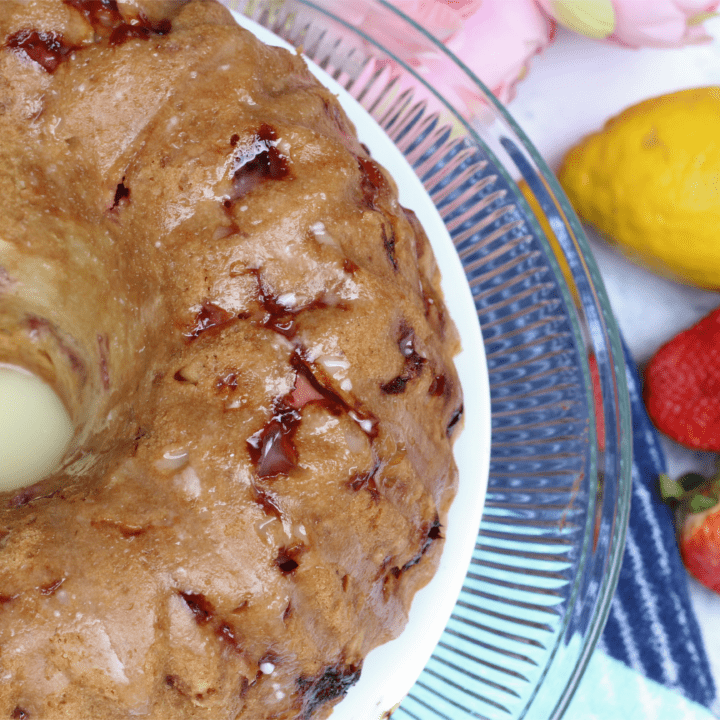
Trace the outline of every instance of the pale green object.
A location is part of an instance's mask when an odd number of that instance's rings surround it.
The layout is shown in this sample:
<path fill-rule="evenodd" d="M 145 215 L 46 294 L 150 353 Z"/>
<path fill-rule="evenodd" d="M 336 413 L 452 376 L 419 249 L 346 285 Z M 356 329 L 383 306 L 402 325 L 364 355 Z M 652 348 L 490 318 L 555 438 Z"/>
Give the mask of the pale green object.
<path fill-rule="evenodd" d="M 73 431 L 72 425 L 65 407 L 52 388 L 36 376 L 16 367 L 0 364 L 0 491 L 12 490 L 26 486 L 40 479 L 56 467 L 67 446 Z"/>
<path fill-rule="evenodd" d="M 719 12 L 711 11 L 707 11 L 705 12 L 701 12 L 688 18 L 687 22 L 688 26 L 696 26 L 701 24 L 708 20 L 717 16 Z"/>
<path fill-rule="evenodd" d="M 551 0 L 551 5 L 554 17 L 563 25 L 576 32 L 592 38 L 604 39 L 610 36 L 615 28 L 616 18 L 614 9 L 611 0 Z"/>
<path fill-rule="evenodd" d="M 678 692 L 645 677 L 621 662 L 596 649 L 589 663 L 572 701 L 564 715 L 563 720 L 669 720 L 713 720 L 714 715 L 705 708 L 685 698 Z"/>

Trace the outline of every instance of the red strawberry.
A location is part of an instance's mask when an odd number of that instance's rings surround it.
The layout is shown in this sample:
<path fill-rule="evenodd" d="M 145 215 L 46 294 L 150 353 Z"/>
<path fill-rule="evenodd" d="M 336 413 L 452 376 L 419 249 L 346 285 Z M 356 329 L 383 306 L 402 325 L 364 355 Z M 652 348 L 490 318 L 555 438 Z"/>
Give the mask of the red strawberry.
<path fill-rule="evenodd" d="M 707 450 L 720 451 L 720 307 L 690 328 L 679 334 L 658 350 L 647 367 L 645 375 L 644 400 L 650 417 L 659 430 L 678 442 L 689 447 Z"/>
<path fill-rule="evenodd" d="M 678 541 L 683 561 L 688 571 L 705 586 L 720 594 L 720 502 L 720 476 L 707 480 L 695 474 L 685 475 L 679 482 L 674 482 L 666 476 L 661 476 L 661 489 L 664 498 L 679 501 L 677 516 L 679 531 Z M 697 479 L 701 481 L 698 486 Z"/>

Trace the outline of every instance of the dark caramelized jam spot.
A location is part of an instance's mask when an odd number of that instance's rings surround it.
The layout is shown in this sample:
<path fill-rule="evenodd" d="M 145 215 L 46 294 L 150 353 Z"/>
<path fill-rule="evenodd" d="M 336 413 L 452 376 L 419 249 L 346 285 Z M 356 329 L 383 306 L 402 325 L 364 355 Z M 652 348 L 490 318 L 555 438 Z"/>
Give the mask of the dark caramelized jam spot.
<path fill-rule="evenodd" d="M 109 37 L 108 43 L 112 46 L 116 46 L 121 45 L 131 39 L 146 39 L 150 37 L 151 33 L 150 29 L 142 25 L 132 25 L 128 23 L 124 23 L 114 28 Z"/>
<path fill-rule="evenodd" d="M 216 389 L 220 392 L 231 392 L 237 389 L 238 385 L 238 378 L 236 372 L 231 371 L 217 378 L 216 383 Z"/>
<path fill-rule="evenodd" d="M 296 350 L 290 358 L 290 363 L 297 373 L 294 388 L 288 394 L 276 400 L 273 410 L 273 415 L 266 425 L 247 440 L 250 457 L 256 468 L 256 473 L 259 478 L 272 477 L 290 472 L 298 466 L 298 456 L 293 439 L 301 420 L 301 410 L 308 403 L 318 404 L 332 414 L 337 416 L 346 411 L 372 439 L 377 436 L 377 420 L 374 416 L 353 409 L 335 392 L 321 384 L 302 358 L 300 351 Z"/>
<path fill-rule="evenodd" d="M 353 476 L 348 483 L 348 487 L 355 492 L 365 489 L 369 492 L 372 499 L 376 503 L 380 498 L 380 493 L 377 484 L 376 478 L 380 468 L 380 463 L 376 461 L 373 467 L 368 471 L 364 473 L 359 473 Z"/>
<path fill-rule="evenodd" d="M 47 72 L 51 74 L 55 71 L 63 60 L 76 48 L 65 43 L 62 35 L 52 32 L 41 32 L 31 29 L 23 29 L 10 36 L 6 42 L 7 47 L 25 56 L 42 67 Z"/>
<path fill-rule="evenodd" d="M 295 570 L 299 565 L 294 559 L 288 558 L 284 555 L 280 554 L 276 560 L 276 563 L 283 573 L 288 574 Z"/>
<path fill-rule="evenodd" d="M 214 615 L 214 607 L 206 597 L 202 594 L 179 592 L 179 594 L 193 614 L 194 618 L 198 625 L 205 625 L 213 619 Z"/>
<path fill-rule="evenodd" d="M 114 46 L 120 45 L 131 39 L 147 39 L 154 35 L 164 36 L 170 33 L 172 28 L 170 19 L 163 19 L 155 23 L 150 22 L 144 15 L 140 14 L 138 18 L 130 23 L 124 23 L 114 28 L 109 38 L 109 45 Z"/>
<path fill-rule="evenodd" d="M 394 270 L 398 271 L 398 266 L 395 249 L 396 239 L 394 228 L 390 225 L 390 235 L 388 236 L 385 224 L 382 225 L 382 231 L 383 245 L 387 256 Z"/>
<path fill-rule="evenodd" d="M 386 394 L 392 395 L 404 392 L 408 383 L 419 376 L 426 361 L 427 360 L 418 354 L 414 346 L 415 336 L 414 332 L 406 323 L 402 323 L 398 340 L 398 346 L 401 353 L 405 359 L 403 371 L 400 375 L 389 381 L 381 386 L 381 390 Z"/>
<path fill-rule="evenodd" d="M 255 500 L 262 508 L 267 515 L 271 515 L 281 519 L 281 510 L 276 496 L 267 490 L 255 487 L 254 489 L 255 495 Z"/>
<path fill-rule="evenodd" d="M 241 147 L 234 160 L 232 173 L 233 191 L 232 201 L 240 199 L 249 193 L 260 184 L 267 180 L 282 180 L 288 177 L 290 173 L 288 158 L 277 149 L 277 133 L 269 124 L 263 123 L 248 144 Z"/>
<path fill-rule="evenodd" d="M 360 185 L 363 196 L 363 202 L 369 210 L 373 210 L 377 209 L 377 201 L 381 193 L 387 190 L 387 182 L 379 166 L 370 158 L 364 158 L 357 155 L 357 160 L 361 175 Z"/>
<path fill-rule="evenodd" d="M 285 396 L 285 402 L 290 406 L 299 410 L 309 403 L 316 402 L 322 402 L 325 395 L 316 389 L 304 373 L 297 371 L 293 388 L 289 394 Z"/>
<path fill-rule="evenodd" d="M 420 557 L 425 554 L 433 543 L 435 541 L 442 538 L 442 528 L 439 517 L 437 513 L 431 523 L 426 523 L 422 529 L 422 538 L 423 538 L 420 549 Z M 419 559 L 411 561 L 411 564 L 415 564 L 420 560 Z M 407 564 L 402 568 L 405 569 L 411 565 Z"/>
<path fill-rule="evenodd" d="M 204 302 L 195 319 L 194 325 L 184 333 L 186 338 L 190 341 L 197 339 L 203 333 L 214 328 L 220 328 L 234 321 L 236 316 L 226 310 L 210 302 Z"/>
<path fill-rule="evenodd" d="M 187 696 L 189 692 L 187 685 L 178 675 L 173 675 L 169 674 L 165 676 L 165 683 L 167 687 L 177 691 L 181 694 Z"/>
<path fill-rule="evenodd" d="M 172 26 L 170 19 L 162 19 L 156 22 L 152 22 L 142 13 L 128 21 L 123 17 L 115 0 L 64 0 L 66 4 L 80 12 L 93 29 L 97 38 L 108 38 L 108 45 L 115 46 L 120 45 L 133 38 L 142 39 L 147 39 L 154 35 L 166 35 L 171 32 Z"/>
<path fill-rule="evenodd" d="M 237 607 L 233 609 L 232 613 L 235 614 L 240 614 L 245 610 L 248 608 L 249 604 L 248 600 L 243 600 Z"/>
<path fill-rule="evenodd" d="M 350 274 L 354 274 L 359 268 L 357 264 L 351 260 L 346 258 L 343 262 L 343 268 L 346 273 Z"/>
<path fill-rule="evenodd" d="M 293 307 L 288 307 L 280 303 L 278 297 L 268 285 L 258 270 L 250 268 L 247 272 L 255 276 L 257 283 L 257 301 L 260 305 L 264 314 L 260 321 L 260 325 L 280 334 L 289 339 L 295 337 L 297 330 L 297 316 L 304 312 L 327 308 L 328 304 L 321 296 L 304 305 Z M 343 303 L 337 303 L 332 306 L 342 310 L 348 309 Z"/>
<path fill-rule="evenodd" d="M 305 394 L 311 398 L 308 402 L 314 402 L 319 404 L 332 414 L 337 416 L 349 409 L 347 403 L 336 393 L 319 382 L 309 367 L 304 361 L 298 351 L 295 351 L 290 359 L 290 364 L 297 373 L 298 379 L 302 378 L 303 383 L 307 383 L 310 391 Z M 293 401 L 295 390 L 290 395 L 290 401 Z M 299 383 L 297 380 L 295 387 L 299 388 Z"/>
<path fill-rule="evenodd" d="M 0 606 L 4 605 L 16 599 L 17 595 L 9 595 L 1 593 L 0 594 Z"/>
<path fill-rule="evenodd" d="M 404 392 L 409 379 L 401 375 L 382 385 L 381 384 L 381 389 L 385 394 L 392 395 L 400 394 Z"/>
<path fill-rule="evenodd" d="M 61 578 L 57 580 L 44 586 L 39 587 L 38 590 L 42 596 L 52 596 L 60 587 L 64 582 L 66 578 Z"/>
<path fill-rule="evenodd" d="M 230 143 L 231 147 L 236 147 L 238 143 L 240 138 L 239 134 L 236 133 L 232 135 L 230 139 Z"/>
<path fill-rule="evenodd" d="M 241 651 L 240 643 L 237 637 L 235 629 L 227 622 L 223 622 L 216 628 L 216 633 L 218 637 L 232 647 L 236 651 Z"/>
<path fill-rule="evenodd" d="M 290 338 L 294 336 L 296 331 L 295 320 L 296 310 L 291 311 L 279 302 L 276 296 L 267 285 L 257 270 L 251 270 L 251 273 L 255 275 L 258 287 L 258 291 L 257 298 L 265 314 L 261 324 L 262 326 L 277 332 L 285 337 Z"/>
<path fill-rule="evenodd" d="M 450 395 L 452 385 L 444 375 L 436 375 L 431 382 L 428 392 L 431 396 L 438 397 Z"/>
<path fill-rule="evenodd" d="M 427 533 L 428 539 L 432 541 L 442 538 L 441 525 L 438 517 L 437 516 Z"/>
<path fill-rule="evenodd" d="M 303 708 L 298 720 L 309 720 L 323 704 L 345 696 L 350 688 L 360 679 L 361 666 L 338 663 L 327 667 L 320 675 L 313 677 L 300 677 L 296 680 L 299 693 L 302 697 Z"/>
<path fill-rule="evenodd" d="M 97 33 L 102 30 L 111 30 L 119 24 L 123 24 L 124 20 L 119 10 L 116 0 L 65 0 L 66 4 L 78 10 Z"/>
<path fill-rule="evenodd" d="M 454 412 L 448 424 L 446 432 L 448 437 L 452 436 L 454 430 L 457 425 L 461 419 L 463 415 L 464 410 L 464 406 L 461 404 L 459 408 Z"/>
<path fill-rule="evenodd" d="M 173 378 L 178 382 L 186 383 L 191 381 L 183 375 L 182 368 L 174 373 Z"/>
<path fill-rule="evenodd" d="M 395 578 L 399 578 L 401 574 L 410 568 L 418 564 L 422 558 L 426 553 L 434 541 L 442 538 L 441 527 L 439 517 L 436 513 L 434 520 L 430 523 L 423 526 L 421 537 L 420 550 L 415 556 L 400 568 L 393 568 L 391 572 Z"/>
<path fill-rule="evenodd" d="M 275 561 L 275 563 L 280 570 L 285 574 L 293 573 L 299 566 L 299 560 L 300 556 L 305 550 L 304 546 L 299 544 L 289 547 L 280 548 L 278 555 Z"/>
<path fill-rule="evenodd" d="M 304 361 L 300 352 L 296 350 L 291 357 L 290 362 L 298 375 L 295 388 L 287 398 L 287 402 L 292 405 L 296 402 L 296 394 L 301 377 L 303 384 L 307 383 L 314 394 L 307 402 L 313 402 L 319 404 L 330 413 L 337 416 L 344 412 L 348 413 L 351 419 L 358 424 L 365 433 L 372 439 L 376 438 L 378 434 L 378 420 L 373 414 L 356 406 L 352 407 L 339 395 L 332 390 L 324 386 L 315 376 L 311 369 Z"/>
<path fill-rule="evenodd" d="M 256 433 L 247 440 L 248 449 L 252 461 L 255 465 L 257 474 L 259 478 L 272 477 L 291 472 L 297 465 L 298 458 L 293 439 L 301 418 L 300 413 L 295 409 L 279 403 L 274 415 L 264 428 Z"/>
<path fill-rule="evenodd" d="M 295 336 L 297 330 L 295 319 L 295 313 L 290 312 L 284 307 L 276 302 L 274 298 L 266 296 L 261 296 L 261 303 L 265 312 L 265 316 L 262 323 L 263 326 L 289 339 Z"/>
<path fill-rule="evenodd" d="M 10 717 L 14 720 L 29 720 L 30 716 L 29 712 L 19 706 L 16 706 L 13 711 Z"/>
<path fill-rule="evenodd" d="M 128 187 L 124 184 L 125 178 L 123 177 L 122 181 L 117 185 L 112 208 L 116 208 L 122 202 L 128 202 L 130 197 L 130 191 Z"/>

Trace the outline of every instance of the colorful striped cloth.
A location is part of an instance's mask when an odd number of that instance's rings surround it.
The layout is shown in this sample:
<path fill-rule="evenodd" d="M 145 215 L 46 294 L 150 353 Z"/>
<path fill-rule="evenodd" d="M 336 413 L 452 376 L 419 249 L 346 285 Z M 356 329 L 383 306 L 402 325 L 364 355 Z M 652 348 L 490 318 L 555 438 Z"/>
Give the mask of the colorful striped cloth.
<path fill-rule="evenodd" d="M 700 720 L 713 717 L 709 710 L 717 704 L 716 690 L 697 621 L 690 602 L 686 574 L 677 548 L 671 512 L 660 500 L 657 489 L 657 476 L 665 471 L 666 463 L 657 433 L 649 420 L 642 402 L 640 381 L 634 363 L 626 348 L 627 378 L 631 397 L 634 443 L 632 504 L 625 553 L 617 589 L 603 635 L 564 720 L 625 720 Z"/>

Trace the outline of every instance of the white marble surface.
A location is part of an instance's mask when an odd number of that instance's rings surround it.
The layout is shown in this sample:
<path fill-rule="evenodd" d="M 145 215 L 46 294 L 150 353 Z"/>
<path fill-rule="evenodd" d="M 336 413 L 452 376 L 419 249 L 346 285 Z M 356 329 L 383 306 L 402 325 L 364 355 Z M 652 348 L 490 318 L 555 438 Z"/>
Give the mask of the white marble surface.
<path fill-rule="evenodd" d="M 565 152 L 586 134 L 599 128 L 608 119 L 629 105 L 652 96 L 685 88 L 720 83 L 720 17 L 705 24 L 715 39 L 712 43 L 679 49 L 652 49 L 630 50 L 560 31 L 553 46 L 533 60 L 530 73 L 518 87 L 517 97 L 507 107 L 551 167 L 555 170 Z M 588 231 L 589 238 L 621 330 L 637 362 L 642 365 L 661 344 L 720 304 L 720 294 L 686 287 L 658 277 L 628 262 Z M 691 596 L 700 622 L 717 685 L 720 690 L 720 597 L 690 579 Z M 676 476 L 690 470 L 711 471 L 715 455 L 689 451 L 665 440 L 670 473 Z"/>

